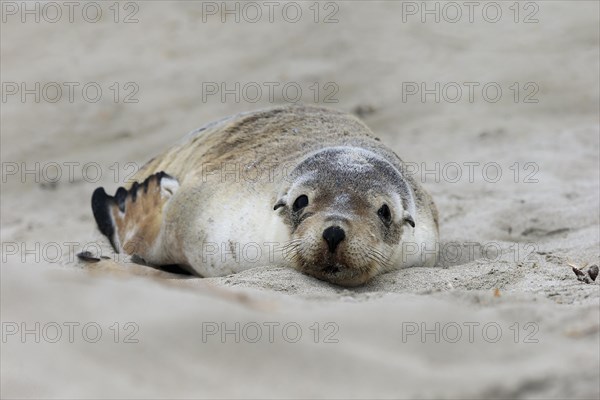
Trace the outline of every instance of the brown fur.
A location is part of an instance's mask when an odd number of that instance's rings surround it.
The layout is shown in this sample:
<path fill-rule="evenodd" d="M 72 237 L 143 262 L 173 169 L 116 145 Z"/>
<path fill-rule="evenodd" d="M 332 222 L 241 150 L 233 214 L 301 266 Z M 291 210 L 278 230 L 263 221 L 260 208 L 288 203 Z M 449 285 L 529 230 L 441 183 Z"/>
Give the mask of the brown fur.
<path fill-rule="evenodd" d="M 215 164 L 248 160 L 258 163 L 284 163 L 310 151 L 322 147 L 324 136 L 353 139 L 352 132 L 370 132 L 364 124 L 357 119 L 350 120 L 347 114 L 329 109 L 297 105 L 293 106 L 274 108 L 245 115 L 236 116 L 219 124 L 210 127 L 194 136 L 173 146 L 160 156 L 154 158 L 141 168 L 133 180 L 142 181 L 156 172 L 164 171 L 178 179 L 181 184 L 185 184 L 187 180 L 197 178 L 203 164 Z"/>

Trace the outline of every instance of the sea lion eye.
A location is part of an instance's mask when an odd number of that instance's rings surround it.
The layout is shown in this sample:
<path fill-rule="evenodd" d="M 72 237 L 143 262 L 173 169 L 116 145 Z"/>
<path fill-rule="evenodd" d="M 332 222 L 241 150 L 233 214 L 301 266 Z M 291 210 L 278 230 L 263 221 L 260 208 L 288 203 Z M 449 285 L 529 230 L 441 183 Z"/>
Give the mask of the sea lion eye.
<path fill-rule="evenodd" d="M 305 195 L 301 195 L 294 201 L 293 206 L 293 211 L 295 212 L 300 210 L 308 205 L 309 201 L 308 197 Z"/>
<path fill-rule="evenodd" d="M 382 221 L 386 224 L 387 224 L 391 223 L 392 215 L 391 217 L 391 212 L 387 204 L 383 204 L 378 211 L 378 214 Z"/>

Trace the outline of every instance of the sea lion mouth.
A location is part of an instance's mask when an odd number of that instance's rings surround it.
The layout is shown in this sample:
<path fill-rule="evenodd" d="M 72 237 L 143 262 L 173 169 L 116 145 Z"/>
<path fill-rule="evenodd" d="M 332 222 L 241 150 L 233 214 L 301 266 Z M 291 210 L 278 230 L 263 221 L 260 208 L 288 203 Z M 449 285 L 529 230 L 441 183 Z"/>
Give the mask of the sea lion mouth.
<path fill-rule="evenodd" d="M 368 270 L 361 269 L 332 260 L 320 265 L 312 264 L 312 267 L 308 267 L 301 268 L 303 272 L 316 278 L 331 283 L 346 287 L 353 287 L 361 285 L 370 279 L 371 275 Z"/>
<path fill-rule="evenodd" d="M 370 278 L 370 274 L 367 272 L 361 272 L 359 273 L 353 272 L 348 269 L 341 266 L 331 265 L 319 270 L 308 270 L 304 272 L 318 279 L 334 284 L 346 287 L 354 287 L 359 286 L 367 282 Z"/>
<path fill-rule="evenodd" d="M 363 284 L 369 280 L 379 269 L 377 261 L 368 256 L 351 258 L 352 252 L 349 253 L 346 248 L 338 248 L 335 253 L 330 252 L 327 248 L 323 248 L 323 241 L 320 248 L 312 248 L 313 251 L 308 251 L 302 248 L 297 245 L 291 249 L 290 256 L 291 266 L 300 271 L 321 280 L 342 286 L 351 287 Z"/>
<path fill-rule="evenodd" d="M 340 272 L 341 268 L 340 266 L 336 264 L 331 264 L 333 265 L 328 265 L 323 268 L 322 271 L 323 272 L 327 274 L 335 274 L 339 272 Z"/>

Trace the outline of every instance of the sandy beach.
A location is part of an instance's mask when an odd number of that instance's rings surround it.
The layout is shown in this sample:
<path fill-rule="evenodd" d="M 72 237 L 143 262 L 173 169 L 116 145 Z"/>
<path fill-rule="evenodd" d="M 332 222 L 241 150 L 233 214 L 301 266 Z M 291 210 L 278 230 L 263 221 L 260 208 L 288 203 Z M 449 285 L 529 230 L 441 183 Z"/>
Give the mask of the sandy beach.
<path fill-rule="evenodd" d="M 600 398 L 600 278 L 588 283 L 578 280 L 571 266 L 584 270 L 600 262 L 600 55 L 599 2 L 592 1 L 479 2 L 471 9 L 462 2 L 273 2 L 233 2 L 161 1 L 75 3 L 71 12 L 65 3 L 33 2 L 29 15 L 20 2 L 1 2 L 1 216 L 2 266 L 0 270 L 2 326 L 0 396 L 8 398 Z M 348 289 L 325 283 L 281 265 L 263 266 L 230 276 L 201 279 L 161 272 L 114 253 L 96 228 L 90 205 L 92 191 L 102 185 L 112 194 L 148 160 L 198 126 L 232 114 L 299 101 L 354 112 L 403 159 L 434 198 L 440 213 L 440 261 L 435 268 L 408 268 L 380 275 L 362 287 Z M 98 263 L 80 263 L 75 254 L 85 250 L 102 257 Z"/>

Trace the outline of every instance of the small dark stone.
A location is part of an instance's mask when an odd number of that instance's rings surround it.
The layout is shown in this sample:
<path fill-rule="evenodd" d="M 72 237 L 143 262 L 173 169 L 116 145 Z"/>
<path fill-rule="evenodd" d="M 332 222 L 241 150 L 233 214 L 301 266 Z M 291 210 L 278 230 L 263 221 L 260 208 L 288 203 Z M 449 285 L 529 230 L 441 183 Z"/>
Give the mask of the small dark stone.
<path fill-rule="evenodd" d="M 572 267 L 572 269 L 575 274 L 580 281 L 585 275 L 581 270 L 575 267 Z"/>
<path fill-rule="evenodd" d="M 598 265 L 593 265 L 588 268 L 587 272 L 592 281 L 595 281 L 597 277 L 599 272 L 599 268 Z"/>
<path fill-rule="evenodd" d="M 95 263 L 100 261 L 100 259 L 96 257 L 94 257 L 92 253 L 88 251 L 84 251 L 77 254 L 77 257 L 82 261 L 86 262 Z"/>
<path fill-rule="evenodd" d="M 374 107 L 370 105 L 357 105 L 352 111 L 352 113 L 356 115 L 360 118 L 363 118 L 374 113 L 376 111 Z"/>
<path fill-rule="evenodd" d="M 58 186 L 58 182 L 56 181 L 53 181 L 49 182 L 44 182 L 40 183 L 40 187 L 44 190 L 56 190 L 56 189 Z"/>
<path fill-rule="evenodd" d="M 595 281 L 598 275 L 599 269 L 597 265 L 592 265 L 584 272 L 580 269 L 575 267 L 571 267 L 576 276 L 578 280 L 587 284 L 590 284 Z"/>

